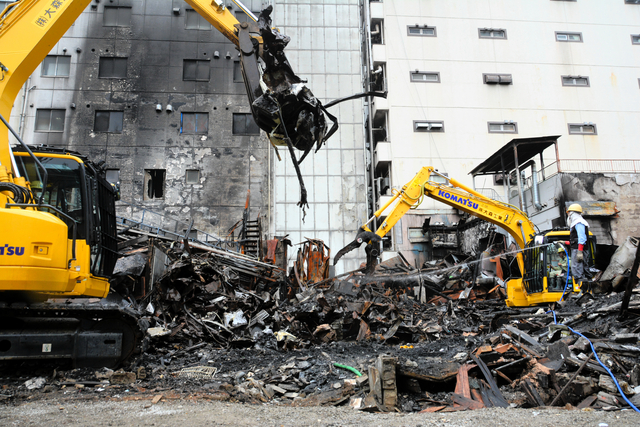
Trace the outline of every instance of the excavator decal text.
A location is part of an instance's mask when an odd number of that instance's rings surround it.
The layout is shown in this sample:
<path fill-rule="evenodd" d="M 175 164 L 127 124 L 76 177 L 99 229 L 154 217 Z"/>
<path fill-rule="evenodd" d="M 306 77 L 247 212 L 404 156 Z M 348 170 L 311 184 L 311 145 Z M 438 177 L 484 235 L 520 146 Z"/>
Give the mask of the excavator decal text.
<path fill-rule="evenodd" d="M 470 200 L 463 197 L 459 197 L 441 190 L 439 190 L 438 195 L 443 197 L 447 199 L 461 204 L 462 205 L 473 208 L 474 209 L 478 209 L 479 205 L 478 203 L 475 203 Z"/>
<path fill-rule="evenodd" d="M 11 256 L 15 254 L 15 255 L 19 256 L 24 255 L 25 248 L 23 247 L 18 247 L 10 246 L 7 244 L 3 245 L 5 246 L 0 246 L 0 255 L 4 255 Z"/>

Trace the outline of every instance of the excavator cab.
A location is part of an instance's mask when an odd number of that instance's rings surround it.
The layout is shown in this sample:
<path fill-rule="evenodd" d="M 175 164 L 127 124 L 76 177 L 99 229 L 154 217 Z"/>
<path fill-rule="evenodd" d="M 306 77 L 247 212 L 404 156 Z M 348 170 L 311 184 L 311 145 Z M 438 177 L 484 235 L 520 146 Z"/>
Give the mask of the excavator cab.
<path fill-rule="evenodd" d="M 569 230 L 561 230 L 542 233 L 529 242 L 523 254 L 524 271 L 523 284 L 528 295 L 548 293 L 556 293 L 560 294 L 564 292 L 581 292 L 581 282 L 575 280 L 571 272 L 571 251 L 568 244 Z M 593 266 L 595 257 L 595 236 L 590 233 L 589 240 L 584 252 L 586 266 Z M 588 277 L 588 270 L 584 274 Z"/>
<path fill-rule="evenodd" d="M 15 150 L 16 165 L 20 173 L 29 183 L 39 211 L 51 213 L 63 222 L 67 227 L 67 241 L 71 246 L 71 258 L 76 258 L 78 263 L 83 263 L 83 259 L 87 259 L 89 265 L 79 267 L 82 269 L 87 268 L 90 274 L 88 281 L 96 286 L 96 292 L 105 295 L 108 291 L 108 281 L 94 279 L 99 278 L 110 278 L 117 259 L 117 251 L 115 206 L 116 192 L 103 176 L 104 172 L 94 164 L 79 154 L 53 148 L 32 148 L 33 154 L 39 160 L 40 166 L 28 152 Z M 42 170 L 37 174 L 41 164 L 47 174 L 44 180 Z M 81 252 L 88 252 L 89 257 L 81 256 Z"/>

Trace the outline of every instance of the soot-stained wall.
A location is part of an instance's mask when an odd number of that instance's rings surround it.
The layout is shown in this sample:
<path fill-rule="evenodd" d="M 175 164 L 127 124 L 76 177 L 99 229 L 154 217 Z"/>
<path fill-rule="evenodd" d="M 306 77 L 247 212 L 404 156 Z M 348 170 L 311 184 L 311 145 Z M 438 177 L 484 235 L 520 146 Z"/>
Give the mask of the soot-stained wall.
<path fill-rule="evenodd" d="M 222 235 L 242 217 L 248 189 L 251 190 L 251 220 L 268 212 L 269 154 L 270 145 L 264 135 L 234 135 L 232 131 L 233 113 L 250 113 L 243 82 L 234 76 L 234 62 L 239 60 L 236 47 L 214 28 L 202 30 L 186 29 L 187 3 L 175 0 L 116 0 L 91 4 L 51 53 L 72 55 L 71 73 L 66 79 L 43 77 L 36 71 L 33 78 L 39 93 L 35 95 L 35 108 L 65 108 L 65 128 L 63 133 L 34 133 L 31 142 L 63 146 L 86 154 L 94 161 L 105 160 L 109 169 L 119 170 L 123 202 L 179 217 L 186 222 L 194 220 L 194 227 L 207 232 Z M 124 119 L 121 133 L 96 131 L 96 111 L 122 112 Z M 114 6 L 132 7 L 130 26 L 104 26 L 104 8 Z M 100 58 L 126 58 L 126 78 L 105 78 L 100 76 Z M 183 60 L 204 60 L 209 72 L 209 79 L 204 81 L 183 81 Z M 208 130 L 204 133 L 188 134 L 181 129 L 182 113 L 206 113 Z M 165 170 L 162 197 L 145 197 L 149 176 L 145 177 L 145 170 Z M 197 171 L 195 181 L 187 183 L 186 170 Z"/>

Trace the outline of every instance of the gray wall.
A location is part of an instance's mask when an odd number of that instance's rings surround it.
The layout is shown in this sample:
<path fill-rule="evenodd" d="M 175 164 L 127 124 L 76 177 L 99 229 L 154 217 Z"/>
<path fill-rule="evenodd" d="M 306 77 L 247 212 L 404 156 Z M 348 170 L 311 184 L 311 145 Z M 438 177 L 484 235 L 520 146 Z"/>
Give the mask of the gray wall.
<path fill-rule="evenodd" d="M 198 229 L 222 235 L 241 218 L 248 189 L 251 189 L 251 219 L 268 212 L 269 161 L 268 154 L 270 147 L 264 136 L 232 136 L 232 113 L 250 112 L 243 82 L 233 82 L 233 62 L 238 59 L 235 47 L 216 30 L 185 30 L 185 10 L 188 4 L 175 0 L 116 0 L 109 2 L 93 3 L 81 16 L 51 53 L 71 55 L 71 75 L 67 77 L 41 77 L 40 69 L 36 70 L 30 84 L 37 86 L 29 95 L 25 136 L 26 142 L 60 146 L 79 151 L 96 161 L 105 160 L 109 168 L 119 169 L 123 200 L 155 211 L 176 215 L 187 221 L 193 219 Z M 64 132 L 33 132 L 37 108 L 61 108 L 66 110 Z M 95 110 L 124 110 L 124 124 L 122 133 L 94 132 Z M 163 199 L 144 200 L 144 169 L 166 169 L 165 195 Z M 98 78 L 98 65 L 100 56 L 128 57 L 127 77 L 120 79 Z M 185 135 L 180 133 L 181 112 L 205 112 L 209 114 L 208 133 L 204 135 Z M 204 82 L 182 81 L 183 59 L 210 59 L 210 80 Z M 103 27 L 103 7 L 116 5 L 132 6 L 131 27 Z M 187 169 L 200 169 L 200 183 L 186 184 L 185 173 Z M 169 103 L 174 108 L 172 113 L 164 111 Z M 173 7 L 180 7 L 179 16 L 173 13 Z M 213 59 L 215 50 L 220 52 L 220 59 Z M 162 104 L 162 112 L 156 112 L 156 104 Z M 224 57 L 231 51 L 231 60 Z"/>

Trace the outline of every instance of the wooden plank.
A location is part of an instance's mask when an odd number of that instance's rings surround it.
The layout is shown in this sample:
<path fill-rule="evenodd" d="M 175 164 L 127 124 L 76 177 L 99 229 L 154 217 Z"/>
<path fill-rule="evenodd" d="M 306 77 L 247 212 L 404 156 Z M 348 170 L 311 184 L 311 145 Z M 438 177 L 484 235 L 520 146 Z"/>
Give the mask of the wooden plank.
<path fill-rule="evenodd" d="M 474 410 L 477 409 L 481 409 L 485 407 L 482 403 L 466 397 L 456 393 L 455 392 L 452 396 L 453 402 L 458 404 L 466 408 Z"/>
<path fill-rule="evenodd" d="M 471 354 L 472 359 L 480 368 L 492 392 L 496 399 L 491 399 L 491 396 L 489 396 L 493 404 L 497 406 L 504 407 L 509 407 L 509 403 L 505 399 L 495 381 L 489 369 L 485 363 L 480 359 Z"/>
<path fill-rule="evenodd" d="M 591 406 L 597 399 L 597 394 L 594 394 L 587 397 L 581 402 L 578 404 L 577 408 L 580 409 L 584 409 Z"/>

